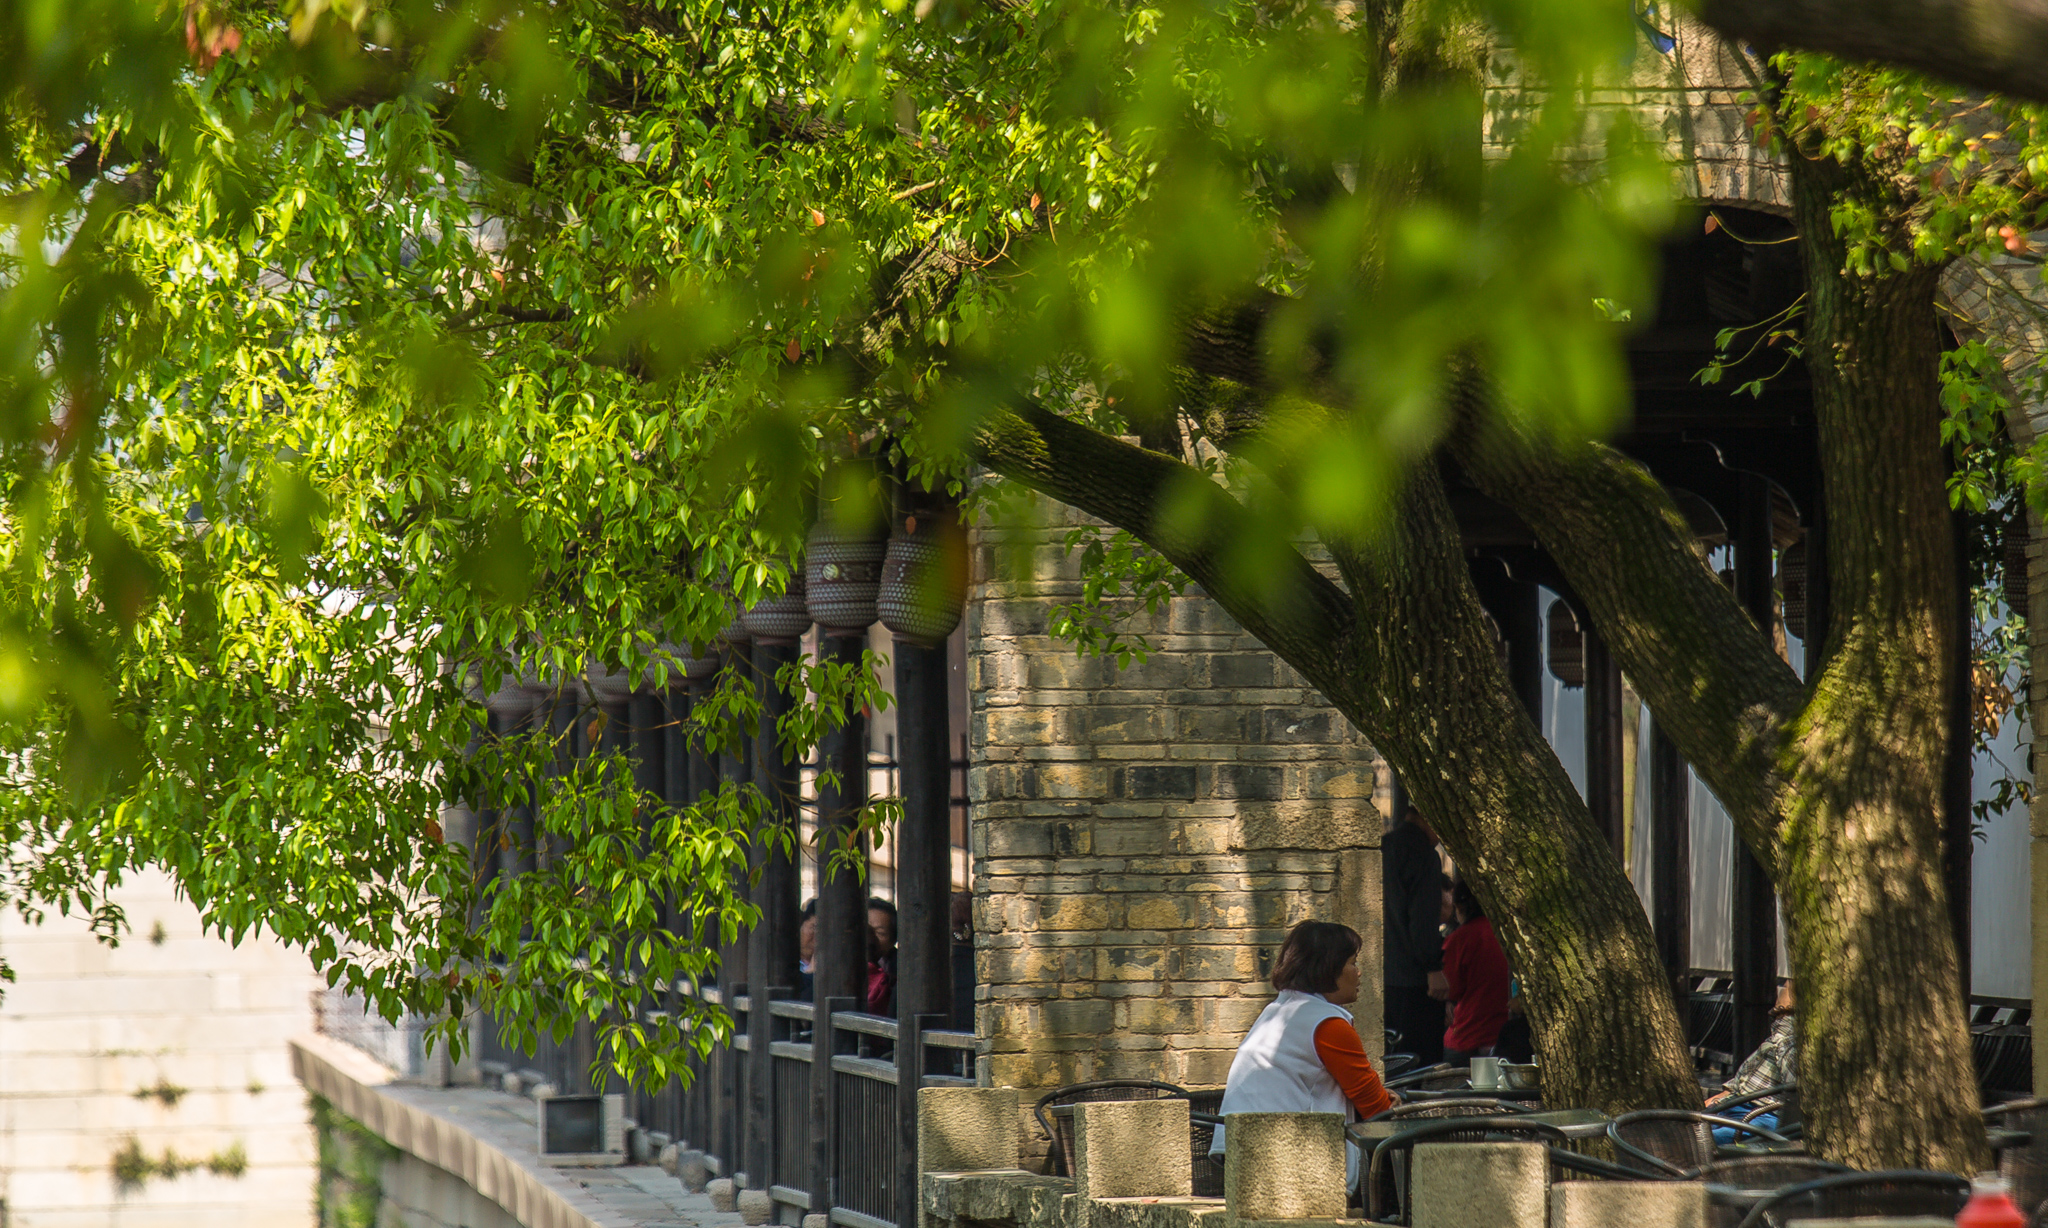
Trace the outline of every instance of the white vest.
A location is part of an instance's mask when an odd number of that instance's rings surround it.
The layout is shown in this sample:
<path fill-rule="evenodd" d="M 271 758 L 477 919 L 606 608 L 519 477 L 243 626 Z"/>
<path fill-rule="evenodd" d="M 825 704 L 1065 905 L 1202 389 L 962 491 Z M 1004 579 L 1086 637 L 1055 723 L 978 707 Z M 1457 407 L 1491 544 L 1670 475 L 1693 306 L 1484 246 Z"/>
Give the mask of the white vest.
<path fill-rule="evenodd" d="M 1322 1062 L 1313 1042 L 1317 1026 L 1332 1017 L 1351 1022 L 1351 1013 L 1320 995 L 1285 989 L 1262 1012 L 1239 1047 L 1230 1068 L 1218 1115 L 1246 1112 L 1316 1112 L 1352 1116 L 1352 1107 L 1344 1092 Z M 1357 1173 L 1357 1148 L 1347 1146 L 1347 1181 L 1355 1186 Z M 1214 1130 L 1211 1155 L 1225 1152 L 1225 1126 Z"/>

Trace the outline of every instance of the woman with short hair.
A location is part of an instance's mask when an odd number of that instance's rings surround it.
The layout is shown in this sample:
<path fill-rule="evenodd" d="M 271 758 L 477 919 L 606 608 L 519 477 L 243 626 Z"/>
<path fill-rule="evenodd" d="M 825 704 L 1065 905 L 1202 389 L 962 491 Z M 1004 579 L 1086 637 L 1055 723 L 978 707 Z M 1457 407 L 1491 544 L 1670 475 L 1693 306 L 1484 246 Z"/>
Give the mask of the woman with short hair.
<path fill-rule="evenodd" d="M 1262 1012 L 1239 1047 L 1228 1075 L 1219 1115 L 1247 1112 L 1327 1112 L 1367 1119 L 1395 1104 L 1369 1061 L 1346 1006 L 1358 997 L 1360 975 L 1357 960 L 1363 939 L 1347 925 L 1304 920 L 1287 935 L 1270 978 L 1279 995 Z M 1357 1154 L 1347 1146 L 1347 1185 L 1356 1185 Z M 1225 1127 L 1215 1130 L 1211 1155 L 1225 1151 Z"/>

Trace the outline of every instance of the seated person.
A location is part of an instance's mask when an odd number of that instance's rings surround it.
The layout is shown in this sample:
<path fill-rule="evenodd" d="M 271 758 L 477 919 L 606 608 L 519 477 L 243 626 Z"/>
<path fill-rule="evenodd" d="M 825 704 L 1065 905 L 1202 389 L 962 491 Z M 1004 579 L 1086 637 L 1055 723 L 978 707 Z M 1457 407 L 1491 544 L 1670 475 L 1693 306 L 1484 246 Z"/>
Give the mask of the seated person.
<path fill-rule="evenodd" d="M 1494 1056 L 1496 1043 L 1509 1017 L 1511 971 L 1496 933 L 1471 888 L 1461 877 L 1451 891 L 1457 928 L 1446 938 L 1443 949 L 1444 968 L 1452 1010 L 1450 1024 L 1444 1036 L 1444 1061 L 1455 1065 L 1469 1063 L 1474 1056 Z"/>
<path fill-rule="evenodd" d="M 1237 1051 L 1229 1071 L 1219 1115 L 1246 1112 L 1321 1112 L 1368 1118 L 1395 1104 L 1371 1065 L 1345 1006 L 1357 999 L 1360 975 L 1356 958 L 1363 941 L 1350 926 L 1306 920 L 1291 930 L 1279 953 L 1270 979 L 1279 996 L 1262 1011 Z M 1347 1148 L 1347 1187 L 1357 1185 L 1358 1154 L 1355 1147 Z M 1225 1151 L 1225 1128 L 1216 1128 L 1210 1154 L 1220 1156 Z"/>
<path fill-rule="evenodd" d="M 1780 987 L 1772 1012 L 1773 1024 L 1770 1034 L 1740 1066 L 1719 1092 L 1706 1101 L 1708 1110 L 1725 1101 L 1750 1095 L 1770 1087 L 1797 1083 L 1797 1045 L 1794 1022 L 1796 1001 L 1792 982 L 1788 981 Z M 1716 1142 L 1729 1143 L 1740 1141 L 1737 1131 L 1720 1126 L 1714 1130 Z M 1762 1113 L 1751 1124 L 1774 1130 L 1780 1121 L 1776 1113 Z M 1736 1110 L 1746 1114 L 1747 1108 Z"/>

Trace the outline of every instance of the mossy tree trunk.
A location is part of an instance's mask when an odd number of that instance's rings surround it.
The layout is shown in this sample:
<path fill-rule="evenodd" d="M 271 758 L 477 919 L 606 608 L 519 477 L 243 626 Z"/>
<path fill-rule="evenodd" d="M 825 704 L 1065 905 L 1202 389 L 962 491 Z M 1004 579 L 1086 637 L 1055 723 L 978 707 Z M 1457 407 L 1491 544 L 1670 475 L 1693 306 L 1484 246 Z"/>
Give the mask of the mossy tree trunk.
<path fill-rule="evenodd" d="M 1271 544 L 1287 561 L 1277 572 L 1253 580 L 1227 562 L 1233 542 L 1260 529 L 1228 493 L 1203 478 L 1176 493 L 1194 490 L 1208 505 L 1199 530 L 1184 532 L 1159 516 L 1163 492 L 1192 473 L 1179 460 L 1120 441 L 1028 405 L 991 420 L 979 439 L 980 457 L 999 472 L 1140 536 L 1202 584 L 1238 621 L 1309 679 L 1394 765 L 1458 863 L 1470 872 L 1522 980 L 1545 1073 L 1546 1097 L 1616 1111 L 1639 1107 L 1698 1105 L 1698 1088 L 1646 917 L 1630 884 L 1558 760 L 1512 691 L 1473 587 L 1456 525 L 1434 466 L 1420 466 L 1409 476 L 1390 532 L 1370 542 L 1330 542 L 1344 585 L 1323 576 L 1284 541 Z"/>

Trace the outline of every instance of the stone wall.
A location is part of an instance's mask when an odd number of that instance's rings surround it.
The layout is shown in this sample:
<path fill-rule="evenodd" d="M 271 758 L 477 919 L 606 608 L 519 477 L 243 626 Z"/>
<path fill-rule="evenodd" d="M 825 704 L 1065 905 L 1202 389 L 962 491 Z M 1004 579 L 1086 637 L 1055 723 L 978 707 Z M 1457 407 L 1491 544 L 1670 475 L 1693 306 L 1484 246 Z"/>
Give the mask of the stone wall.
<path fill-rule="evenodd" d="M 1156 650 L 1120 672 L 1111 658 L 1081 656 L 1046 633 L 1052 607 L 1079 596 L 1079 557 L 1064 558 L 1059 542 L 1078 514 L 1041 502 L 1037 527 L 980 533 L 968 619 L 972 836 L 975 872 L 979 1034 L 991 1041 L 995 1083 L 1032 1090 L 1099 1078 L 1154 1078 L 1192 1087 L 1220 1087 L 1237 1044 L 1271 994 L 1265 978 L 1285 930 L 1302 919 L 1346 921 L 1366 936 L 1364 992 L 1354 1010 L 1369 1049 L 1382 1048 L 1378 992 L 1381 811 L 1373 802 L 1388 780 L 1374 749 L 1317 693 L 1196 590 L 1130 623 Z"/>
<path fill-rule="evenodd" d="M 315 1148 L 305 1097 L 292 1075 L 287 1038 L 312 1027 L 311 992 L 321 984 L 302 953 L 256 935 L 235 946 L 203 933 L 196 908 L 177 896 L 168 877 L 154 871 L 133 875 L 114 893 L 134 930 L 115 948 L 96 942 L 81 918 L 50 915 L 40 927 L 25 923 L 11 909 L 0 915 L 0 950 L 19 978 L 0 999 L 0 1196 L 11 1228 L 138 1228 L 180 1226 L 285 1228 L 314 1223 Z"/>

